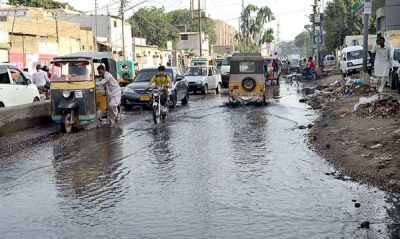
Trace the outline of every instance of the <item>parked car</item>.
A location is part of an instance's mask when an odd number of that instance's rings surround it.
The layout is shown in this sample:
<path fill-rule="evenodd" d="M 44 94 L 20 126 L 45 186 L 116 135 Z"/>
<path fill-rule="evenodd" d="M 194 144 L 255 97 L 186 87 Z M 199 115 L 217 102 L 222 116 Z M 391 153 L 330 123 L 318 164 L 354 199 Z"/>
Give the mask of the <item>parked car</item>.
<path fill-rule="evenodd" d="M 361 46 L 351 46 L 343 49 L 341 53 L 340 65 L 340 69 L 343 77 L 356 73 L 358 73 L 362 70 L 363 66 L 363 47 Z M 373 65 L 371 65 L 368 60 L 368 68 L 371 69 Z"/>
<path fill-rule="evenodd" d="M 399 78 L 397 73 L 400 68 L 400 48 L 392 48 L 392 52 L 391 52 L 393 60 L 392 64 L 393 68 L 393 69 L 390 75 L 390 81 L 391 89 L 395 90 L 396 89 L 400 91 L 400 83 Z"/>
<path fill-rule="evenodd" d="M 189 92 L 196 92 L 200 91 L 204 94 L 207 95 L 209 90 L 215 90 L 218 95 L 221 91 L 222 83 L 222 79 L 221 75 L 215 66 L 192 66 L 188 67 L 185 73 L 185 77 L 188 81 L 189 85 Z"/>
<path fill-rule="evenodd" d="M 40 97 L 39 92 L 36 86 L 27 77 L 22 70 L 15 66 L 8 64 L 0 64 L 0 107 L 8 107 L 40 101 Z"/>
<path fill-rule="evenodd" d="M 290 68 L 291 72 L 294 72 L 299 73 L 300 71 L 300 64 L 299 59 L 292 59 L 290 62 Z"/>
<path fill-rule="evenodd" d="M 151 79 L 154 75 L 159 74 L 156 67 L 151 68 L 145 68 L 139 71 L 135 78 L 131 84 L 127 85 L 121 99 L 121 104 L 124 108 L 129 109 L 136 105 L 143 106 L 149 106 L 151 99 L 150 91 L 145 91 Z M 173 83 L 173 87 L 169 90 L 169 94 L 171 102 L 171 108 L 175 107 L 178 101 L 182 101 L 182 104 L 187 104 L 189 99 L 189 89 L 188 82 L 180 71 L 175 67 L 166 67 L 166 73 L 171 79 Z"/>
<path fill-rule="evenodd" d="M 230 70 L 231 60 L 232 56 L 228 56 L 226 57 L 225 57 L 222 63 L 220 71 L 222 78 L 222 86 L 224 87 L 228 87 L 229 85 L 230 74 Z"/>

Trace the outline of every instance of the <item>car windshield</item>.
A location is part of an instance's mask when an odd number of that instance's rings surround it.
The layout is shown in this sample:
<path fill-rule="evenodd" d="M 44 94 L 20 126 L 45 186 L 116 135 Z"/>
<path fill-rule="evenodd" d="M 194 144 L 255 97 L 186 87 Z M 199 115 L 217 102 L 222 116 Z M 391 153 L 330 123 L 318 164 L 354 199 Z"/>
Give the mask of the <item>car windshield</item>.
<path fill-rule="evenodd" d="M 222 65 L 230 65 L 231 63 L 231 57 L 226 57 L 223 61 Z"/>
<path fill-rule="evenodd" d="M 158 74 L 158 70 L 156 69 L 143 69 L 145 70 L 141 70 L 136 77 L 135 76 L 134 82 L 151 82 L 149 81 L 153 78 L 152 77 Z M 172 70 L 167 68 L 166 73 L 170 78 L 173 82 Z"/>
<path fill-rule="evenodd" d="M 358 59 L 362 59 L 363 57 L 363 50 L 355 50 L 357 51 L 352 51 L 347 53 L 347 60 L 349 61 Z"/>
<path fill-rule="evenodd" d="M 207 74 L 207 67 L 190 67 L 186 70 L 185 75 L 186 76 L 206 76 Z"/>
<path fill-rule="evenodd" d="M 52 81 L 89 81 L 92 72 L 90 63 L 88 62 L 55 62 L 54 64 L 52 77 L 51 78 Z"/>
<path fill-rule="evenodd" d="M 393 60 L 398 61 L 400 61 L 400 49 L 395 49 L 397 50 L 394 50 Z"/>

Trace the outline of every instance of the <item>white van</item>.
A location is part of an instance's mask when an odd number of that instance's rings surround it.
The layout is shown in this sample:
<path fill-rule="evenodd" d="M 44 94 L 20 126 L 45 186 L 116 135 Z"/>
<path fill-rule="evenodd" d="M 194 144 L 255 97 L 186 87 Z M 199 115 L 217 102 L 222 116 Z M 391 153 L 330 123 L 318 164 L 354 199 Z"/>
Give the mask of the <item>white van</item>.
<path fill-rule="evenodd" d="M 343 76 L 344 77 L 348 76 L 349 75 L 361 72 L 363 68 L 363 47 L 361 46 L 352 46 L 344 48 L 341 52 L 340 65 L 340 69 Z M 368 61 L 368 68 L 371 68 L 371 65 Z"/>
<path fill-rule="evenodd" d="M 223 61 L 221 67 L 220 71 L 222 78 L 222 83 L 223 87 L 227 87 L 229 86 L 230 72 L 231 60 L 232 56 L 230 55 L 231 56 L 226 56 Z"/>

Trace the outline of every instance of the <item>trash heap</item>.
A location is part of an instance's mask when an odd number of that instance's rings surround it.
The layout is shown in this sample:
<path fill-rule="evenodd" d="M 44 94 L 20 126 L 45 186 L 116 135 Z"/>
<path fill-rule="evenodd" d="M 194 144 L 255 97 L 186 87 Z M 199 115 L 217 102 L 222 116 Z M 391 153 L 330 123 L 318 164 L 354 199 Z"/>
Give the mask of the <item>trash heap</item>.
<path fill-rule="evenodd" d="M 308 95 L 306 99 L 302 99 L 301 102 L 307 102 L 314 109 L 324 109 L 329 108 L 330 105 L 338 101 L 339 99 L 344 97 L 349 98 L 356 96 L 364 96 L 359 99 L 359 103 L 354 106 L 353 111 L 348 113 L 353 114 L 363 117 L 378 117 L 387 118 L 396 116 L 400 116 L 400 102 L 395 98 L 391 96 L 379 96 L 376 87 L 365 84 L 364 80 L 347 78 L 346 81 L 338 81 L 328 86 L 320 86 L 316 88 L 313 94 Z"/>
<path fill-rule="evenodd" d="M 360 97 L 360 102 L 355 106 L 354 111 L 356 115 L 363 117 L 377 117 L 388 118 L 398 116 L 400 116 L 400 103 L 398 100 L 391 96 L 384 96 L 380 99 L 378 95 L 367 98 L 363 98 L 366 99 L 370 99 L 370 102 L 367 102 L 363 104 L 361 102 L 364 100 Z"/>

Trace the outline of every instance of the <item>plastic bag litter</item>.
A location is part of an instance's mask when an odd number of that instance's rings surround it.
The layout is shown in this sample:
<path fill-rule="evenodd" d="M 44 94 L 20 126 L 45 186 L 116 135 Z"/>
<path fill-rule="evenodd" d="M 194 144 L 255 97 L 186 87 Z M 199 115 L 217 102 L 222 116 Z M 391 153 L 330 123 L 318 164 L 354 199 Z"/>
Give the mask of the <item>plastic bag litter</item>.
<path fill-rule="evenodd" d="M 377 94 L 372 96 L 367 98 L 368 97 L 362 97 L 359 99 L 359 103 L 358 103 L 354 106 L 353 111 L 357 111 L 358 107 L 361 105 L 370 104 L 378 101 L 379 99 L 379 94 Z"/>

